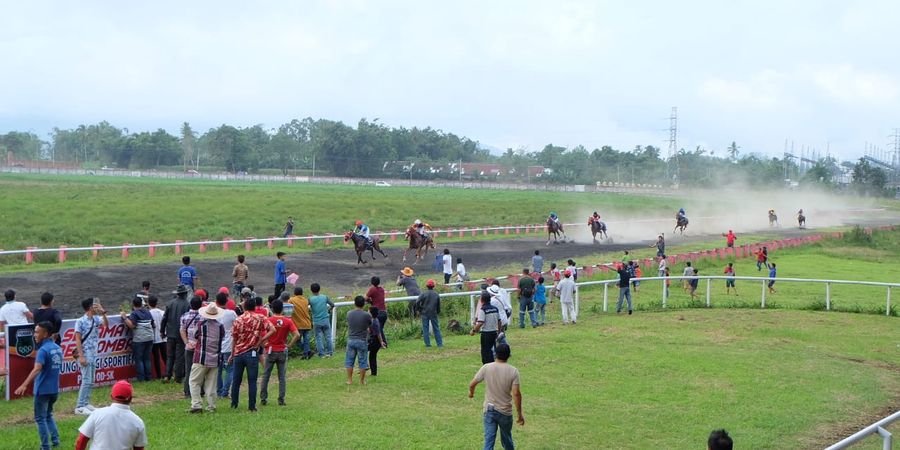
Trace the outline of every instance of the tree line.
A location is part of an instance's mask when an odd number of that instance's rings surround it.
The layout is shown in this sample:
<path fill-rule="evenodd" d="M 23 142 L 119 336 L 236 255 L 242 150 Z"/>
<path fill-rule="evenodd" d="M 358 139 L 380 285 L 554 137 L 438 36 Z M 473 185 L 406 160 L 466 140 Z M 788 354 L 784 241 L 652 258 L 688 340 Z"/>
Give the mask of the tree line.
<path fill-rule="evenodd" d="M 604 146 L 590 150 L 581 145 L 570 148 L 549 144 L 537 151 L 510 148 L 498 156 L 471 139 L 431 128 L 393 128 L 374 120 L 360 119 L 355 128 L 339 121 L 306 118 L 296 119 L 270 130 L 260 125 L 241 127 L 225 124 L 198 134 L 186 121 L 175 136 L 164 130 L 134 132 L 103 122 L 66 129 L 54 128 L 46 141 L 34 133 L 14 131 L 0 136 L 0 147 L 18 159 L 70 162 L 83 166 L 128 169 L 182 168 L 200 170 L 222 170 L 233 173 L 255 173 L 274 169 L 284 174 L 314 172 L 318 175 L 349 177 L 400 177 L 420 179 L 456 179 L 546 183 L 593 184 L 597 182 L 708 187 L 735 185 L 779 187 L 786 184 L 787 175 L 800 173 L 797 162 L 751 152 L 743 154 L 735 141 L 719 154 L 706 149 L 680 150 L 673 156 L 663 155 L 660 148 L 650 145 L 624 150 Z M 840 163 L 832 158 L 826 158 L 809 168 L 798 181 L 803 185 L 814 184 L 837 190 L 841 173 L 851 172 L 852 187 L 861 192 L 884 195 L 888 178 L 886 172 L 862 159 L 854 163 Z M 499 173 L 471 170 L 460 172 L 460 163 L 494 164 L 502 168 Z M 528 168 L 536 166 L 545 169 L 537 174 Z"/>

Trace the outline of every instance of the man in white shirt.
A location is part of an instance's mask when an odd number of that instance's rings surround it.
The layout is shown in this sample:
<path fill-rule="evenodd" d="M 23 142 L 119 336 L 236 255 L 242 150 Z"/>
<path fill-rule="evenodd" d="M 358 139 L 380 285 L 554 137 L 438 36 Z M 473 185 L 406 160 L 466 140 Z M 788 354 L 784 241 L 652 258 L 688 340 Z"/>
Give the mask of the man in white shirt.
<path fill-rule="evenodd" d="M 161 379 L 164 377 L 164 370 L 162 365 L 166 360 L 166 339 L 162 337 L 161 333 L 162 319 L 164 311 L 158 307 L 158 298 L 154 295 L 147 295 L 147 303 L 150 309 L 150 313 L 153 318 L 154 335 L 153 342 L 151 349 L 151 364 L 156 374 L 154 378 Z"/>
<path fill-rule="evenodd" d="M 96 409 L 79 428 L 79 435 L 75 446 L 76 450 L 84 450 L 88 448 L 88 443 L 93 439 L 91 448 L 104 449 L 143 449 L 148 443 L 144 422 L 130 409 L 133 393 L 133 389 L 129 381 L 121 380 L 114 385 L 111 391 L 111 398 L 113 402 L 110 406 Z"/>
<path fill-rule="evenodd" d="M 667 266 L 667 262 L 665 257 L 664 256 L 660 256 L 659 258 L 658 256 L 658 276 L 660 277 L 664 277 Z"/>
<path fill-rule="evenodd" d="M 15 326 L 28 324 L 30 320 L 33 320 L 33 314 L 24 303 L 15 300 L 15 291 L 10 289 L 5 292 L 5 304 L 0 309 L 0 331 L 5 331 L 6 325 Z"/>
<path fill-rule="evenodd" d="M 460 289 L 464 288 L 463 287 L 462 283 L 469 280 L 466 269 L 463 263 L 461 258 L 457 258 L 456 272 L 457 280 L 460 284 Z"/>
<path fill-rule="evenodd" d="M 453 272 L 452 263 L 452 257 L 450 253 L 449 249 L 444 249 L 442 259 L 443 270 L 444 280 L 444 284 L 449 284 Z"/>
<path fill-rule="evenodd" d="M 564 277 L 558 284 L 556 289 L 561 303 L 562 311 L 563 323 L 567 325 L 570 319 L 571 319 L 572 324 L 575 324 L 577 319 L 577 314 L 574 303 L 574 296 L 576 287 L 572 275 L 571 271 L 567 269 L 563 272 Z"/>
<path fill-rule="evenodd" d="M 494 280 L 488 290 L 492 297 L 497 299 L 502 307 L 504 314 L 507 318 L 511 316 L 512 310 L 511 301 L 509 293 L 504 289 L 499 286 L 499 281 Z"/>

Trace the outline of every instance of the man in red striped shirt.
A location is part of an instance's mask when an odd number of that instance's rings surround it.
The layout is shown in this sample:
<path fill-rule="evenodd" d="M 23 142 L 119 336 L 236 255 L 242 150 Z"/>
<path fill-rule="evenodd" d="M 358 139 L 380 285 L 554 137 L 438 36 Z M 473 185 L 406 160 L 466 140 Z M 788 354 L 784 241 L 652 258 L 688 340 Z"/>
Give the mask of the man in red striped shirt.
<path fill-rule="evenodd" d="M 257 381 L 258 377 L 260 345 L 273 335 L 275 330 L 271 323 L 267 321 L 264 315 L 252 313 L 256 305 L 255 300 L 247 299 L 243 305 L 245 312 L 235 320 L 232 330 L 232 348 L 229 363 L 234 363 L 231 399 L 231 407 L 236 409 L 238 405 L 240 386 L 243 380 L 243 373 L 246 368 L 248 379 L 249 403 L 249 410 L 255 412 L 256 408 Z"/>

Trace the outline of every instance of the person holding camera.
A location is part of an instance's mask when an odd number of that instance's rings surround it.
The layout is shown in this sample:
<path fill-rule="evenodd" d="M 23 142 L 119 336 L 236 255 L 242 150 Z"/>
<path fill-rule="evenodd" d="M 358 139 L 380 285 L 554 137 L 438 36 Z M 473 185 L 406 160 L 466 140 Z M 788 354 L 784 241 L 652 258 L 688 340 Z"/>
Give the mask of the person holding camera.
<path fill-rule="evenodd" d="M 106 312 L 97 298 L 87 298 L 80 303 L 85 313 L 75 324 L 75 339 L 76 345 L 75 356 L 80 364 L 81 372 L 81 384 L 74 414 L 88 416 L 96 409 L 89 402 L 95 379 L 95 362 L 99 341 L 100 327 L 108 327 L 109 323 Z"/>

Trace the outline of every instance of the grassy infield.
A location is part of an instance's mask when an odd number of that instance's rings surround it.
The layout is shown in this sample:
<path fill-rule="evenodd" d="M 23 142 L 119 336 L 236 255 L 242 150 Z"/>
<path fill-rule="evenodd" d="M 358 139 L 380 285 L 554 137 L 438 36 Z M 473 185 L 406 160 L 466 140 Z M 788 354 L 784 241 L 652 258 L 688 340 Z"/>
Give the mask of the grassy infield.
<path fill-rule="evenodd" d="M 511 331 L 512 361 L 522 372 L 526 427 L 516 427 L 515 437 L 521 448 L 701 448 L 710 429 L 724 426 L 735 436 L 740 448 L 817 448 L 883 415 L 900 400 L 900 335 L 895 318 L 871 314 L 844 314 L 796 310 L 816 306 L 824 297 L 823 287 L 778 283 L 779 293 L 767 299 L 768 305 L 782 310 L 723 309 L 758 305 L 759 285 L 738 282 L 741 297 L 724 297 L 721 283 L 713 284 L 713 309 L 677 308 L 693 305 L 674 282 L 667 312 L 659 310 L 659 286 L 648 283 L 636 296 L 639 311 L 631 317 L 599 313 L 601 290 L 583 290 L 582 318 L 576 327 L 562 327 L 555 303 L 551 309 L 552 324 L 539 330 Z M 465 398 L 466 384 L 479 365 L 477 338 L 445 334 L 445 349 L 425 351 L 419 340 L 399 338 L 415 335 L 415 325 L 394 320 L 392 346 L 381 354 L 381 375 L 365 387 L 345 387 L 340 359 L 290 362 L 287 407 L 267 406 L 256 415 L 220 407 L 219 413 L 188 418 L 178 389 L 156 383 L 138 385 L 135 411 L 146 420 L 152 448 L 208 447 L 212 439 L 223 448 L 241 448 L 252 442 L 259 448 L 471 448 L 480 446 L 480 387 L 474 402 Z M 873 243 L 837 241 L 774 253 L 782 277 L 892 280 L 900 267 L 900 233 L 880 233 Z M 30 418 L 30 402 L 0 403 L 3 448 L 31 448 L 37 440 Z M 884 289 L 832 287 L 832 299 L 837 309 L 884 312 Z M 70 414 L 76 396 L 69 392 L 61 397 L 58 416 L 64 442 L 73 442 L 80 419 Z M 739 276 L 758 274 L 749 259 L 736 263 Z M 466 315 L 466 308 L 449 305 L 442 321 Z M 721 262 L 700 262 L 701 273 L 721 272 Z M 97 389 L 94 403 L 103 405 L 109 389 Z M 700 242 L 677 250 L 708 247 Z M 597 255 L 596 261 L 609 260 L 616 255 Z"/>

